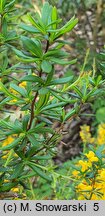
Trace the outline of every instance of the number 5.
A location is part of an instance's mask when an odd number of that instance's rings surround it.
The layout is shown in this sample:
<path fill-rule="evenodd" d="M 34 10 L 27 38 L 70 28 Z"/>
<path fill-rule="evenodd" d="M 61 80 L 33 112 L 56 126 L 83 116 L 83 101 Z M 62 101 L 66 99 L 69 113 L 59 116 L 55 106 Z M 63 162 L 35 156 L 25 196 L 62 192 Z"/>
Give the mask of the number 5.
<path fill-rule="evenodd" d="M 94 203 L 93 209 L 94 211 L 98 211 L 99 209 L 99 203 Z"/>

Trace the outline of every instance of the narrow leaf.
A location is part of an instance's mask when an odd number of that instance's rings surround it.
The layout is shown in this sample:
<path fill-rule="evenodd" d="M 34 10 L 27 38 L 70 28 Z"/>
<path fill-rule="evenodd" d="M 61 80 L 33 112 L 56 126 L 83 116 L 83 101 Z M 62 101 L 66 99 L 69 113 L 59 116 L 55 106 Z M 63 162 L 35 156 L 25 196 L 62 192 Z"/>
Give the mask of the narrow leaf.
<path fill-rule="evenodd" d="M 52 67 L 51 63 L 45 60 L 43 60 L 41 66 L 41 67 L 43 71 L 43 72 L 50 73 L 52 69 Z"/>
<path fill-rule="evenodd" d="M 42 170 L 31 163 L 28 163 L 29 167 L 32 169 L 34 169 L 32 170 L 36 173 L 42 178 L 48 181 L 51 181 L 51 177 L 48 176 L 46 172 L 45 174 L 43 170 L 42 172 Z"/>
<path fill-rule="evenodd" d="M 64 84 L 69 82 L 73 80 L 73 76 L 69 76 L 71 77 L 68 77 L 57 79 L 51 81 L 50 85 L 55 85 Z"/>
<path fill-rule="evenodd" d="M 36 82 L 43 84 L 44 82 L 40 77 L 32 75 L 26 75 L 25 77 L 21 78 L 21 81 Z"/>
<path fill-rule="evenodd" d="M 70 61 L 66 61 L 62 59 L 63 60 L 56 58 L 51 58 L 51 61 L 57 64 L 64 65 L 68 65 L 75 64 L 77 60 L 77 59 L 72 60 Z"/>

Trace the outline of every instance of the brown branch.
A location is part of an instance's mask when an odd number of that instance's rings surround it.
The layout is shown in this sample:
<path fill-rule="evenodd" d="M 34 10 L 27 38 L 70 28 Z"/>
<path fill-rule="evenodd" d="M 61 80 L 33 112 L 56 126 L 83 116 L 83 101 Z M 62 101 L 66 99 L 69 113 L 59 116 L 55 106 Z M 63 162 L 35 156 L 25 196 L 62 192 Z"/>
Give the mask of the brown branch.
<path fill-rule="evenodd" d="M 31 110 L 31 114 L 30 121 L 28 126 L 27 131 L 30 130 L 34 117 L 34 108 L 36 100 L 38 95 L 38 90 L 35 94 L 33 101 L 32 99 Z M 48 50 L 49 46 L 49 40 L 47 40 L 45 51 L 45 54 Z M 43 76 L 42 75 L 42 70 L 40 70 L 39 73 L 39 77 Z"/>
<path fill-rule="evenodd" d="M 0 192 L 0 200 L 3 200 L 7 198 L 14 198 L 18 197 L 18 194 L 17 193 L 9 192 Z"/>
<path fill-rule="evenodd" d="M 35 106 L 36 99 L 38 95 L 38 90 L 35 95 L 33 101 L 32 99 L 31 110 L 31 116 L 30 121 L 28 126 L 27 131 L 31 128 L 32 122 L 34 118 L 34 104 Z"/>
<path fill-rule="evenodd" d="M 45 50 L 45 54 L 48 50 L 49 46 L 49 40 L 47 40 L 46 49 Z"/>

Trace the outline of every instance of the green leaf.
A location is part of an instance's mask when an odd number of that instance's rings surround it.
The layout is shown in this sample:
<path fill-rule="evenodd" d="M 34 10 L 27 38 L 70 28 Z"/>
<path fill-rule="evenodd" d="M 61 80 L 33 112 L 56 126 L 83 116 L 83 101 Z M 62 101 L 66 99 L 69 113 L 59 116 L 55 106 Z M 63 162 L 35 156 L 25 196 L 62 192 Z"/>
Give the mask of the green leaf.
<path fill-rule="evenodd" d="M 55 92 L 54 93 L 53 89 L 50 89 L 50 90 L 53 96 L 54 95 L 59 101 L 64 102 L 70 101 L 68 102 L 72 104 L 76 101 L 69 98 L 64 98 L 59 95 Z"/>
<path fill-rule="evenodd" d="M 21 40 L 22 40 L 24 46 L 29 52 L 38 57 L 42 57 L 42 49 L 40 49 L 40 47 L 38 45 L 38 41 L 36 40 L 33 41 L 33 40 L 25 36 L 21 36 Z"/>
<path fill-rule="evenodd" d="M 27 95 L 27 93 L 25 89 L 16 85 L 17 84 L 12 84 L 11 82 L 10 87 L 13 89 L 17 92 L 24 97 L 28 96 Z"/>
<path fill-rule="evenodd" d="M 29 14 L 28 15 L 29 20 L 31 23 L 32 24 L 37 28 L 35 29 L 38 29 L 40 33 L 45 34 L 46 34 L 45 28 L 44 30 L 43 27 L 38 24 L 37 23 L 33 17 Z"/>
<path fill-rule="evenodd" d="M 54 103 L 48 105 L 41 109 L 41 112 L 48 110 L 50 110 L 56 108 L 61 107 L 67 104 L 68 103 L 70 102 L 59 102 L 61 103 L 56 103 L 52 104 Z"/>
<path fill-rule="evenodd" d="M 51 81 L 50 85 L 55 85 L 64 84 L 69 82 L 73 80 L 73 76 L 68 77 L 56 79 Z"/>
<path fill-rule="evenodd" d="M 50 3 L 46 2 L 45 2 L 42 9 L 42 18 L 41 16 L 42 22 L 43 22 L 46 27 L 51 19 L 51 16 L 52 6 L 48 4 Z"/>
<path fill-rule="evenodd" d="M 101 151 L 97 150 L 96 153 L 95 153 L 98 158 L 102 160 L 103 156 Z"/>
<path fill-rule="evenodd" d="M 44 128 L 42 128 L 42 131 L 40 132 L 39 133 L 45 134 L 45 133 L 50 133 L 53 134 L 55 132 L 53 130 L 51 127 L 44 127 Z M 38 132 L 37 133 L 38 133 Z"/>
<path fill-rule="evenodd" d="M 45 95 L 49 92 L 49 89 L 44 87 L 42 87 L 41 90 L 40 88 L 38 92 L 40 93 L 38 94 Z"/>
<path fill-rule="evenodd" d="M 102 53 L 101 51 L 100 56 L 105 57 L 105 53 L 103 51 Z"/>
<path fill-rule="evenodd" d="M 5 56 L 4 55 L 3 60 L 2 68 L 0 68 L 2 71 L 6 70 L 8 66 L 9 60 L 8 61 L 8 56 Z"/>
<path fill-rule="evenodd" d="M 6 167 L 0 167 L 0 173 L 5 172 L 9 169 Z M 0 177 L 1 178 L 1 174 Z M 0 179 L 0 180 L 1 180 L 2 179 Z"/>
<path fill-rule="evenodd" d="M 2 28 L 2 32 L 5 38 L 7 35 L 7 21 L 5 17 L 3 19 Z"/>
<path fill-rule="evenodd" d="M 34 128 L 29 130 L 28 133 L 29 134 L 34 133 L 41 134 L 49 132 L 47 133 L 53 133 L 53 129 L 48 127 L 41 127 L 39 128 L 37 127 Z M 43 121 L 43 123 L 44 123 L 44 122 Z"/>
<path fill-rule="evenodd" d="M 1 14 L 4 10 L 6 2 L 6 0 L 0 0 L 0 12 Z"/>
<path fill-rule="evenodd" d="M 17 182 L 13 182 L 15 183 L 6 183 L 2 185 L 4 186 L 0 187 L 0 192 L 4 192 L 12 190 L 10 189 L 14 187 L 17 185 Z"/>
<path fill-rule="evenodd" d="M 33 133 L 31 133 L 27 135 L 27 137 L 29 141 L 32 145 L 33 146 L 30 150 L 28 151 L 31 152 L 31 149 L 33 150 L 32 151 L 34 150 L 32 148 L 33 148 L 37 150 L 40 146 L 41 144 L 41 142 L 37 140 L 36 139 L 35 134 Z M 33 131 L 32 130 L 32 132 L 33 132 Z M 34 153 L 35 152 L 33 152 L 33 153 Z"/>
<path fill-rule="evenodd" d="M 78 21 L 77 17 L 75 20 L 75 17 L 72 17 L 60 30 L 59 32 L 55 34 L 54 39 L 56 39 L 60 37 L 66 33 L 71 31 L 75 26 L 78 22 Z"/>
<path fill-rule="evenodd" d="M 9 92 L 7 88 L 5 87 L 1 81 L 0 82 L 0 91 L 4 92 L 5 94 L 12 98 L 16 99 L 20 99 L 20 98 Z"/>
<path fill-rule="evenodd" d="M 49 57 L 47 58 L 52 57 L 54 57 L 54 60 L 56 57 L 56 59 L 60 58 L 69 57 L 70 54 L 62 50 L 60 50 L 56 48 L 57 49 L 47 51 L 44 55 L 44 59 L 45 58 Z"/>
<path fill-rule="evenodd" d="M 36 110 L 38 111 L 39 110 L 47 104 L 50 96 L 50 92 L 45 93 L 47 94 L 40 94 L 40 96 L 36 106 Z"/>
<path fill-rule="evenodd" d="M 1 107 L 2 106 L 9 102 L 10 100 L 10 98 L 8 97 L 4 98 L 0 103 Z"/>
<path fill-rule="evenodd" d="M 55 6 L 52 8 L 52 21 L 56 21 L 58 17 L 57 12 L 57 10 Z M 53 24 L 53 29 L 56 29 L 57 27 L 57 23 Z"/>
<path fill-rule="evenodd" d="M 79 95 L 80 98 L 83 98 L 83 94 L 79 89 L 78 87 L 74 86 L 73 88 L 75 92 Z"/>
<path fill-rule="evenodd" d="M 52 80 L 54 73 L 54 66 L 51 71 L 48 75 L 45 83 L 45 86 L 48 86 L 49 85 L 51 80 Z"/>
<path fill-rule="evenodd" d="M 23 24 L 21 24 L 20 27 L 21 28 L 26 31 L 30 32 L 31 33 L 37 33 L 41 32 L 37 29 L 35 27 Z"/>
<path fill-rule="evenodd" d="M 62 21 L 62 20 L 63 19 L 60 19 L 53 21 L 47 25 L 47 29 L 50 29 L 48 28 L 55 25 L 58 26 L 56 25 Z"/>
<path fill-rule="evenodd" d="M 18 134 L 23 132 L 22 126 L 22 122 L 21 124 L 17 118 L 14 122 L 13 128 L 11 132 L 13 131 L 14 133 Z"/>
<path fill-rule="evenodd" d="M 42 156 L 38 155 L 40 156 L 33 156 L 32 159 L 37 160 L 50 160 L 52 158 L 51 155 L 46 155 Z"/>
<path fill-rule="evenodd" d="M 27 129 L 28 124 L 29 120 L 29 115 L 25 115 L 22 120 L 22 127 L 25 132 Z"/>
<path fill-rule="evenodd" d="M 52 69 L 52 67 L 51 63 L 45 60 L 43 60 L 41 66 L 41 67 L 43 71 L 43 72 L 50 73 Z"/>
<path fill-rule="evenodd" d="M 23 59 L 23 61 L 28 62 L 35 62 L 36 60 L 36 59 L 23 54 L 24 53 L 20 51 L 15 48 L 13 48 L 13 50 L 19 58 Z"/>
<path fill-rule="evenodd" d="M 32 148 L 31 146 L 27 152 L 26 151 L 26 156 L 29 161 L 30 157 L 32 161 L 32 157 L 35 155 L 36 155 L 37 150 L 41 147 L 40 144 L 41 143 L 36 142 L 34 137 L 34 141 L 31 141 L 31 137 L 33 140 L 32 136 L 34 135 L 28 135 L 28 138 L 32 145 Z"/>
<path fill-rule="evenodd" d="M 36 132 L 41 130 L 43 126 L 44 128 L 45 125 L 46 124 L 42 122 L 38 124 L 33 128 L 27 131 L 27 134 L 33 133 L 33 130 L 36 134 Z"/>
<path fill-rule="evenodd" d="M 56 58 L 51 58 L 50 60 L 55 63 L 57 64 L 64 65 L 68 65 L 75 64 L 77 60 L 77 59 L 72 60 L 70 61 L 66 61 L 62 59 L 63 60 Z"/>
<path fill-rule="evenodd" d="M 44 108 L 44 112 L 42 109 L 42 112 L 46 118 L 49 117 L 49 119 L 54 120 L 60 121 L 61 111 L 60 113 L 57 109 L 60 109 L 58 108 L 62 109 L 60 107 L 56 108 L 56 110 L 58 112 L 54 113 L 55 112 L 55 108 L 50 110 L 49 108 L 47 112 Z M 66 104 L 67 104 L 67 103 L 66 102 Z M 41 112 L 41 111 L 40 110 L 40 112 Z"/>
<path fill-rule="evenodd" d="M 45 26 L 43 22 L 39 13 L 37 12 L 36 11 L 35 18 L 37 20 L 37 24 L 42 28 L 43 28 L 45 32 Z"/>
<path fill-rule="evenodd" d="M 47 173 L 46 173 L 36 166 L 34 165 L 30 162 L 28 164 L 30 168 L 42 178 L 48 181 L 51 181 L 52 180 L 51 177 L 49 177 Z"/>
<path fill-rule="evenodd" d="M 52 125 L 53 124 L 52 121 L 49 120 L 49 119 L 42 116 L 37 116 L 37 119 L 41 121 L 42 122 L 46 123 L 48 125 Z"/>
<path fill-rule="evenodd" d="M 44 84 L 44 82 L 40 77 L 32 75 L 27 75 L 19 80 L 24 81 L 33 82 L 37 82 L 43 84 Z"/>
<path fill-rule="evenodd" d="M 12 175 L 11 175 L 9 179 L 17 179 L 23 171 L 23 163 L 19 163 L 15 168 L 15 170 L 14 170 Z"/>
<path fill-rule="evenodd" d="M 30 174 L 21 175 L 19 179 L 20 180 L 25 179 L 29 179 L 31 177 L 35 177 L 35 172 L 33 171 L 31 172 L 28 173 Z"/>
<path fill-rule="evenodd" d="M 104 69 L 105 67 L 105 63 L 100 63 L 100 64 Z"/>
<path fill-rule="evenodd" d="M 96 113 L 96 118 L 99 123 L 105 122 L 105 107 L 101 107 L 103 108 L 99 108 Z"/>
<path fill-rule="evenodd" d="M 5 9 L 9 9 L 10 10 L 14 5 L 16 0 L 12 0 L 12 1 L 9 2 L 11 3 L 6 4 Z"/>
<path fill-rule="evenodd" d="M 74 109 L 72 109 L 65 115 L 64 120 L 65 122 L 67 120 L 75 114 L 76 114 L 76 110 Z"/>
<path fill-rule="evenodd" d="M 4 128 L 11 129 L 13 129 L 13 124 L 9 122 L 9 124 L 6 120 L 5 118 L 5 120 L 1 119 L 0 122 L 0 126 Z"/>
<path fill-rule="evenodd" d="M 12 42 L 14 40 L 19 39 L 19 37 L 14 30 L 9 32 L 8 32 L 6 36 L 5 41 L 7 42 L 11 41 Z"/>

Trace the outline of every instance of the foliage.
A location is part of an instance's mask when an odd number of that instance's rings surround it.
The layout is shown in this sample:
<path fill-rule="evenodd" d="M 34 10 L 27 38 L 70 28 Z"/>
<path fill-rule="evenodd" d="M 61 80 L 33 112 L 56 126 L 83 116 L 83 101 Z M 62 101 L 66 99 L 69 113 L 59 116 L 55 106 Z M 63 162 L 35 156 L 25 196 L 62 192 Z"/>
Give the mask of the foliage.
<path fill-rule="evenodd" d="M 92 140 L 87 140 L 88 135 L 90 138 L 91 134 L 89 130 L 89 126 L 84 125 L 84 126 L 81 127 L 80 135 L 84 144 L 84 153 L 82 156 L 81 160 L 79 160 L 76 166 L 74 172 L 73 170 L 73 175 L 75 176 L 79 183 L 75 184 L 75 190 L 77 198 L 77 199 L 98 200 L 104 200 L 105 198 L 105 164 L 104 166 L 105 158 L 105 124 L 103 123 L 102 123 L 98 126 L 97 135 L 94 137 L 90 139 Z M 91 143 L 93 144 L 89 146 L 89 150 L 88 151 L 86 147 L 87 143 L 88 145 Z"/>
<path fill-rule="evenodd" d="M 36 198 L 39 199 L 46 199 L 51 198 L 49 199 L 69 200 L 73 199 L 80 200 L 104 200 L 105 198 L 105 124 L 101 123 L 98 127 L 96 135 L 93 137 L 91 134 L 89 125 L 85 125 L 81 126 L 80 135 L 83 143 L 84 149 L 83 153 L 78 157 L 74 158 L 76 159 L 69 160 L 61 165 L 60 167 L 56 167 L 56 172 L 53 172 L 53 177 L 52 190 L 49 184 L 44 181 L 44 183 L 41 179 L 37 184 L 41 190 L 37 188 L 34 189 L 34 193 L 36 194 Z M 89 140 L 90 136 L 92 138 Z"/>
<path fill-rule="evenodd" d="M 0 157 L 0 195 L 1 199 L 18 197 L 22 199 L 28 198 L 33 199 L 38 198 L 34 184 L 35 186 L 39 180 L 39 188 L 42 180 L 45 181 L 45 187 L 41 190 L 47 191 L 47 187 L 50 188 L 49 192 L 55 193 L 57 198 L 63 199 L 62 195 L 64 191 L 64 188 L 69 186 L 68 181 L 73 181 L 72 175 L 68 170 L 68 176 L 58 170 L 51 160 L 56 153 L 56 146 L 59 142 L 62 136 L 62 132 L 64 123 L 75 116 L 79 116 L 82 107 L 84 103 L 92 103 L 96 97 L 102 94 L 104 90 L 104 81 L 100 75 L 96 76 L 93 71 L 84 72 L 89 53 L 89 49 L 87 51 L 83 66 L 78 77 L 72 76 L 70 74 L 61 78 L 57 78 L 56 67 L 58 65 L 64 66 L 74 64 L 76 63 L 77 59 L 71 59 L 69 53 L 65 51 L 64 47 L 66 42 L 61 38 L 75 27 L 79 20 L 74 16 L 62 26 L 62 21 L 58 16 L 57 8 L 52 6 L 47 2 L 45 3 L 41 11 L 34 14 L 28 13 L 27 16 L 27 22 L 23 23 L 18 23 L 19 31 L 15 31 L 14 28 L 17 16 L 14 18 L 15 4 L 15 0 L 11 1 L 0 0 L 0 49 L 1 53 L 0 80 L 0 108 L 1 112 L 0 125 Z M 18 109 L 21 115 L 11 119 L 11 112 L 13 112 L 13 108 Z M 58 184 L 60 180 L 64 186 L 62 190 L 60 187 L 61 192 L 57 192 L 56 183 Z M 53 123 L 57 121 L 60 122 L 60 127 L 58 130 L 53 128 Z M 70 196 L 64 192 L 64 198 L 67 199 L 71 198 L 75 195 Z M 73 106 L 66 112 L 66 105 Z M 52 197 L 52 195 L 46 194 L 47 198 Z M 70 192 L 72 191 L 72 186 Z"/>

